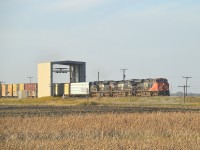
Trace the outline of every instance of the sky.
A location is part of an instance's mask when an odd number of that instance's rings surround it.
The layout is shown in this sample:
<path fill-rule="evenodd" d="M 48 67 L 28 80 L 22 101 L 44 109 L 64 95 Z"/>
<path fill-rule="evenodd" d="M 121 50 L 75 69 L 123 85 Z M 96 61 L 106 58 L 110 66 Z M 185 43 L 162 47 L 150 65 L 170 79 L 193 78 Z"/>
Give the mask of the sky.
<path fill-rule="evenodd" d="M 0 0 L 0 69 L 0 80 L 9 83 L 24 83 L 29 82 L 29 76 L 34 77 L 31 82 L 37 82 L 37 64 L 44 62 L 69 60 L 86 62 L 87 74 L 87 81 L 93 81 L 97 80 L 97 74 L 100 73 L 100 80 L 122 80 L 122 72 L 120 69 L 126 68 L 126 79 L 158 78 L 159 77 L 167 78 L 169 82 L 171 92 L 184 91 L 179 86 L 185 85 L 185 80 L 182 76 L 188 76 L 193 77 L 187 81 L 189 86 L 188 92 L 195 92 L 200 93 L 200 60 L 200 0 L 98 0 L 4 0 Z M 62 80 L 68 75 L 58 75 L 56 80 Z"/>

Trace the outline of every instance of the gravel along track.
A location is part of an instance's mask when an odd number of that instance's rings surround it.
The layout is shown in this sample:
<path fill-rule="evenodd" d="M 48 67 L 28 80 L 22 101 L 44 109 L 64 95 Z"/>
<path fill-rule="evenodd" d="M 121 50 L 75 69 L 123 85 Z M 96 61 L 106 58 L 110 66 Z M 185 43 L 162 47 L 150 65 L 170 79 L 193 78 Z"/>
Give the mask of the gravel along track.
<path fill-rule="evenodd" d="M 15 116 L 19 116 L 23 117 L 28 116 L 62 116 L 72 114 L 88 114 L 92 113 L 94 114 L 113 113 L 143 113 L 162 112 L 200 112 L 200 108 L 172 108 L 152 107 L 135 107 L 115 106 L 17 106 L 11 105 L 13 106 L 5 105 L 0 105 L 0 117 Z"/>

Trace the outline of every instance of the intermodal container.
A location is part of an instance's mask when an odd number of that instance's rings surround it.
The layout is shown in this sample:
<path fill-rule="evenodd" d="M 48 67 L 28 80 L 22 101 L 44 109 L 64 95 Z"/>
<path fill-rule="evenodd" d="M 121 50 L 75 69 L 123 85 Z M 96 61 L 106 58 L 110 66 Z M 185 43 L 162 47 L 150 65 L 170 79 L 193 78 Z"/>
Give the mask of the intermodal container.
<path fill-rule="evenodd" d="M 70 84 L 69 83 L 65 83 L 64 86 L 64 94 L 65 96 L 69 96 L 70 94 Z"/>
<path fill-rule="evenodd" d="M 27 91 L 28 91 L 28 96 L 31 97 L 36 97 L 37 95 L 37 83 L 25 83 L 24 86 L 24 90 Z"/>
<path fill-rule="evenodd" d="M 1 88 L 2 94 L 1 92 L 2 96 L 3 97 L 7 96 L 7 92 L 5 91 L 7 91 L 7 87 L 6 84 L 2 84 L 1 86 L 2 90 Z"/>
<path fill-rule="evenodd" d="M 22 91 L 24 90 L 24 83 L 20 83 L 19 86 L 19 90 Z"/>
<path fill-rule="evenodd" d="M 29 94 L 28 96 L 29 92 L 25 90 L 21 90 L 23 91 L 18 91 L 18 97 L 19 99 L 28 98 L 29 96 Z"/>
<path fill-rule="evenodd" d="M 73 95 L 88 95 L 89 93 L 89 89 L 90 85 L 89 87 L 90 83 L 88 82 L 82 82 L 78 83 L 71 83 L 70 90 L 70 94 Z"/>
<path fill-rule="evenodd" d="M 19 85 L 20 84 L 13 84 L 13 97 L 18 97 Z"/>
<path fill-rule="evenodd" d="M 8 96 L 11 97 L 13 96 L 13 85 L 12 84 L 8 84 Z"/>
<path fill-rule="evenodd" d="M 0 83 L 0 99 L 2 96 L 2 85 Z"/>
<path fill-rule="evenodd" d="M 2 96 L 5 97 L 12 97 L 13 93 L 13 88 L 12 84 L 2 84 Z"/>

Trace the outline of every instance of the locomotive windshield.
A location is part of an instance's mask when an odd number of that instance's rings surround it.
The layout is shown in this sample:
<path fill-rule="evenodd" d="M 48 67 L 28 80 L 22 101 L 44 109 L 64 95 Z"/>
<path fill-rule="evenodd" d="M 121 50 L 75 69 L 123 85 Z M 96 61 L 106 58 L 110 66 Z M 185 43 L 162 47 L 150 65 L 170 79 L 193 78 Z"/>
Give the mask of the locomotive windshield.
<path fill-rule="evenodd" d="M 167 79 L 156 79 L 156 81 L 157 83 L 162 82 L 168 82 Z"/>

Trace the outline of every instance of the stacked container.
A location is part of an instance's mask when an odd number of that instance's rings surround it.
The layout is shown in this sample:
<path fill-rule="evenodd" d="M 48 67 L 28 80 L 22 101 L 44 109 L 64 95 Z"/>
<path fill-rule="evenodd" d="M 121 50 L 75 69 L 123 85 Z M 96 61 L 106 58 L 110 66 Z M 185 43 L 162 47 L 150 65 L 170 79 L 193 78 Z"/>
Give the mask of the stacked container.
<path fill-rule="evenodd" d="M 2 84 L 2 97 L 12 97 L 13 95 L 13 88 L 12 84 Z"/>
<path fill-rule="evenodd" d="M 13 84 L 13 97 L 18 97 L 19 85 L 20 84 Z"/>
<path fill-rule="evenodd" d="M 90 91 L 89 87 L 90 89 L 90 83 L 88 82 L 82 82 L 78 83 L 71 83 L 71 88 L 70 95 L 76 95 L 74 96 L 79 95 L 89 95 L 89 89 Z"/>
<path fill-rule="evenodd" d="M 28 92 L 28 96 L 31 97 L 36 97 L 37 95 L 37 83 L 27 83 L 25 84 L 24 85 L 24 90 Z"/>
<path fill-rule="evenodd" d="M 69 83 L 65 83 L 64 86 L 64 94 L 65 96 L 69 96 L 70 94 L 70 84 Z"/>
<path fill-rule="evenodd" d="M 25 85 L 22 83 L 20 84 L 19 85 L 19 91 L 23 91 L 25 89 Z"/>
<path fill-rule="evenodd" d="M 28 98 L 29 97 L 28 93 L 29 95 L 28 91 L 24 90 L 20 91 L 18 91 L 18 97 L 19 99 Z"/>

